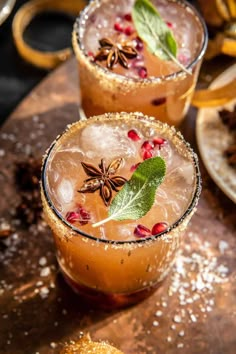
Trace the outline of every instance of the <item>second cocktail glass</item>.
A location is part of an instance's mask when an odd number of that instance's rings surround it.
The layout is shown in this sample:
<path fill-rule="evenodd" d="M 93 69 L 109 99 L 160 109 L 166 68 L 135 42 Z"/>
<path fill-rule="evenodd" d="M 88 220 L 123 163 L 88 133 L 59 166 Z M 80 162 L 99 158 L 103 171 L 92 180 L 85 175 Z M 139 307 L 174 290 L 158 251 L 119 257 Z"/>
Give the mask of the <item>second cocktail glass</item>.
<path fill-rule="evenodd" d="M 177 58 L 190 73 L 187 73 L 170 60 L 166 61 L 161 60 L 149 52 L 146 45 L 138 36 L 130 13 L 135 0 L 94 0 L 84 9 L 74 26 L 72 43 L 78 64 L 79 72 L 79 81 L 81 96 L 81 114 L 87 117 L 97 114 L 101 114 L 106 112 L 139 111 L 172 125 L 178 126 L 183 119 L 189 107 L 196 84 L 202 60 L 207 44 L 207 33 L 205 23 L 194 7 L 185 1 L 173 0 L 154 0 L 153 3 L 175 36 L 178 46 Z M 108 69 L 106 65 L 104 51 L 98 55 L 100 48 L 120 49 L 122 45 L 128 46 L 127 62 L 129 68 L 125 68 L 119 63 Z M 132 58 L 133 49 L 138 53 Z"/>

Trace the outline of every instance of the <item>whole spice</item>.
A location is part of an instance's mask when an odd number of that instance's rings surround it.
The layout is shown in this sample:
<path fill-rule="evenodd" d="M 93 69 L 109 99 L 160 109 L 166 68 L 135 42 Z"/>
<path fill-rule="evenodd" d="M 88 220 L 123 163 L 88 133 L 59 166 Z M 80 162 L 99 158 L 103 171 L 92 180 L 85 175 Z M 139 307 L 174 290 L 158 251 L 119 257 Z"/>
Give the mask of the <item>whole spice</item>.
<path fill-rule="evenodd" d="M 81 164 L 85 172 L 90 178 L 85 179 L 83 186 L 77 192 L 84 193 L 92 193 L 100 189 L 100 195 L 105 205 L 107 206 L 110 204 L 112 196 L 112 190 L 118 192 L 118 188 L 124 185 L 126 179 L 121 176 L 115 175 L 123 161 L 122 157 L 114 160 L 106 167 L 104 159 L 101 159 L 101 163 L 99 164 L 98 168 L 90 164 L 83 162 Z"/>
<path fill-rule="evenodd" d="M 103 39 L 99 40 L 100 48 L 98 52 L 95 56 L 95 60 L 101 61 L 106 60 L 107 67 L 108 69 L 112 69 L 114 65 L 118 63 L 119 62 L 123 67 L 127 69 L 128 67 L 128 59 L 131 59 L 136 57 L 138 53 L 136 49 L 131 45 L 125 42 L 126 43 L 117 43 L 113 42 L 110 38 L 101 38 Z"/>

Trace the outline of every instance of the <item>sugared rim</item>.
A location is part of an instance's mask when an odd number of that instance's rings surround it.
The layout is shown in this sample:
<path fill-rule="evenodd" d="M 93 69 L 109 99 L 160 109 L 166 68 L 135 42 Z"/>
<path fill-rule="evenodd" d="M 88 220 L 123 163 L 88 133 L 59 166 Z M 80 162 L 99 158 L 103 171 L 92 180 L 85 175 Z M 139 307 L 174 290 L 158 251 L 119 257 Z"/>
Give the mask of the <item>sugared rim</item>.
<path fill-rule="evenodd" d="M 92 66 L 96 66 L 96 70 L 102 74 L 109 75 L 114 79 L 119 80 L 124 80 L 124 77 L 127 82 L 133 83 L 138 82 L 146 83 L 150 82 L 151 83 L 160 82 L 160 80 L 168 81 L 177 77 L 187 75 L 187 73 L 182 70 L 173 73 L 165 76 L 159 76 L 157 77 L 151 76 L 143 79 L 138 77 L 137 78 L 127 77 L 113 72 L 105 67 L 98 65 L 94 62 L 90 61 L 88 56 L 85 53 L 84 46 L 82 42 L 82 29 L 84 29 L 84 24 L 89 16 L 89 13 L 94 9 L 98 8 L 102 0 L 91 0 L 87 6 L 80 13 L 74 24 L 72 36 L 72 42 L 75 54 L 78 50 L 84 58 L 84 60 L 88 61 Z M 208 33 L 207 28 L 205 22 L 203 18 L 196 8 L 185 0 L 168 0 L 168 1 L 177 3 L 191 11 L 196 17 L 199 21 L 202 27 L 203 33 L 203 38 L 202 45 L 194 60 L 185 68 L 190 71 L 203 57 L 207 47 L 208 39 Z"/>
<path fill-rule="evenodd" d="M 186 141 L 181 133 L 176 131 L 175 127 L 170 127 L 174 133 L 179 139 L 186 147 L 192 158 L 196 177 L 196 184 L 195 191 L 189 206 L 181 217 L 173 224 L 166 230 L 156 235 L 142 239 L 126 241 L 121 241 L 105 239 L 101 239 L 86 233 L 80 229 L 75 227 L 66 221 L 53 204 L 51 200 L 47 189 L 46 174 L 47 167 L 50 156 L 55 146 L 63 135 L 66 133 L 74 126 L 81 123 L 78 121 L 67 127 L 62 134 L 58 136 L 49 148 L 46 154 L 43 162 L 42 171 L 42 190 L 48 204 L 50 208 L 54 213 L 59 220 L 77 234 L 84 237 L 107 244 L 113 244 L 117 245 L 132 244 L 143 243 L 154 240 L 168 233 L 179 226 L 184 220 L 193 210 L 196 206 L 198 202 L 201 191 L 201 178 L 198 160 L 198 158 L 196 154 L 190 146 L 190 144 Z M 89 118 L 89 120 L 98 121 L 102 118 L 103 120 L 107 119 L 108 120 L 112 118 L 123 119 L 125 115 L 132 115 L 132 118 L 138 119 L 144 121 L 151 123 L 156 122 L 161 125 L 168 125 L 165 123 L 163 123 L 157 120 L 153 117 L 149 117 L 138 112 L 131 113 L 121 112 L 119 114 L 119 118 L 117 118 L 117 113 L 105 113 L 104 115 L 96 116 Z"/>

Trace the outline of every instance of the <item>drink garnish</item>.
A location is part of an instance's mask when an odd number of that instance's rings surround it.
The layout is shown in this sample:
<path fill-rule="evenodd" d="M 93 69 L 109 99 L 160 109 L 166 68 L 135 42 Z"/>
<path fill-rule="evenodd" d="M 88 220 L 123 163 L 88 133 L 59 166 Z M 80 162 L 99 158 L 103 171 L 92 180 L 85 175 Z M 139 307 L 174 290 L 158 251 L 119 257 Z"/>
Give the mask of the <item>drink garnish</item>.
<path fill-rule="evenodd" d="M 187 68 L 182 65 L 176 57 L 177 55 L 177 44 L 173 34 L 170 28 L 162 18 L 154 5 L 148 0 L 136 0 L 132 10 L 132 18 L 138 35 L 147 45 L 148 50 L 156 56 L 163 60 L 171 60 L 177 64 L 182 70 L 191 75 L 192 74 Z"/>
<path fill-rule="evenodd" d="M 140 164 L 132 175 L 130 180 L 126 182 L 121 190 L 117 194 L 111 203 L 108 214 L 108 218 L 100 221 L 91 226 L 95 227 L 99 226 L 111 220 L 122 220 L 131 219 L 135 220 L 140 218 L 147 214 L 147 213 L 151 208 L 154 202 L 157 187 L 161 184 L 164 178 L 166 170 L 166 165 L 164 160 L 159 156 L 157 157 L 150 158 L 140 163 Z"/>
<path fill-rule="evenodd" d="M 68 222 L 72 224 L 79 221 L 80 225 L 84 225 L 88 223 L 90 221 L 91 217 L 89 212 L 80 204 L 78 204 L 75 209 L 75 210 L 67 212 L 66 216 L 65 217 Z"/>
<path fill-rule="evenodd" d="M 123 67 L 127 69 L 128 67 L 128 59 L 132 59 L 136 57 L 138 53 L 136 49 L 133 46 L 126 42 L 122 43 L 117 43 L 113 42 L 110 38 L 103 38 L 99 40 L 100 48 L 98 52 L 95 56 L 95 60 L 100 60 L 98 61 L 106 60 L 106 64 L 108 69 L 112 69 L 114 65 L 118 63 L 119 62 Z"/>
<path fill-rule="evenodd" d="M 119 158 L 112 161 L 107 167 L 104 159 L 101 159 L 101 163 L 98 166 L 98 168 L 89 163 L 81 162 L 82 167 L 89 178 L 85 179 L 82 187 L 77 192 L 84 193 L 92 193 L 98 190 L 100 191 L 100 195 L 105 205 L 107 206 L 110 204 L 112 196 L 112 190 L 118 192 L 118 188 L 124 185 L 126 181 L 125 177 L 115 175 L 118 170 L 123 162 L 123 158 Z"/>

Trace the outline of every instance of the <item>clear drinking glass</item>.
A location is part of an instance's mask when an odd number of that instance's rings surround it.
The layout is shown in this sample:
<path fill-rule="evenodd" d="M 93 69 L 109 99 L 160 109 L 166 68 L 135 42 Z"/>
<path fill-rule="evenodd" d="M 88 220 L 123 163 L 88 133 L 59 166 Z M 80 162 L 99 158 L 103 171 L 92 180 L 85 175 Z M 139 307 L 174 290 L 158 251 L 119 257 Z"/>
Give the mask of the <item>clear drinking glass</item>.
<path fill-rule="evenodd" d="M 81 100 L 81 115 L 86 117 L 107 112 L 139 111 L 175 126 L 180 124 L 188 110 L 198 77 L 201 64 L 207 45 L 207 31 L 204 21 L 195 8 L 185 1 L 173 0 L 154 0 L 153 2 L 176 36 L 179 48 L 178 58 L 182 63 L 192 74 L 187 73 L 169 61 L 163 61 L 149 53 L 144 43 L 140 43 L 130 18 L 131 8 L 135 0 L 94 0 L 89 3 L 75 23 L 72 38 L 73 47 L 77 60 L 79 72 L 79 80 Z M 99 48 L 99 40 L 103 37 L 111 37 L 116 44 L 120 42 L 133 43 L 138 49 L 138 57 L 129 61 L 129 69 L 124 69 L 117 65 L 112 70 L 108 70 L 103 63 L 93 59 Z M 120 27 L 124 28 L 122 33 L 115 29 Z M 146 59 L 145 65 L 141 58 L 142 54 Z M 149 74 L 145 78 L 145 69 Z"/>
<path fill-rule="evenodd" d="M 58 262 L 65 279 L 74 290 L 100 307 L 115 308 L 130 305 L 147 297 L 159 286 L 168 273 L 173 263 L 182 238 L 187 225 L 195 211 L 201 188 L 201 180 L 197 156 L 179 133 L 173 128 L 152 118 L 144 116 L 140 113 L 110 113 L 74 123 L 52 144 L 43 161 L 41 192 L 44 212 L 46 220 L 52 231 L 55 243 Z M 128 141 L 127 131 L 132 128 L 140 132 L 144 140 L 157 135 L 165 139 L 169 145 L 155 150 L 157 155 L 162 153 L 167 165 L 167 172 L 164 182 L 158 189 L 156 200 L 151 210 L 141 220 L 111 221 L 96 229 L 89 225 L 71 224 L 67 216 L 72 204 L 83 203 L 83 207 L 102 218 L 107 209 L 102 203 L 98 192 L 80 195 L 78 191 L 84 173 L 79 163 L 88 159 L 94 163 L 100 159 L 102 151 L 107 151 L 107 156 L 102 156 L 108 163 L 112 158 L 123 157 L 125 162 L 123 169 L 129 174 L 131 163 L 140 160 L 139 149 L 129 153 L 130 149 L 134 149 L 142 142 Z M 159 218 L 168 222 L 168 227 L 160 233 L 139 238 L 135 237 L 133 233 L 134 225 L 138 224 L 153 225 Z M 115 150 L 114 139 L 125 145 L 123 150 L 119 145 Z M 178 205 L 182 205 L 178 212 L 172 215 L 173 211 Z M 98 153 L 90 147 L 97 146 Z M 102 135 L 94 137 L 94 131 Z M 109 132 L 114 132 L 114 137 L 110 136 Z M 88 141 L 93 136 L 95 141 Z M 171 151 L 175 151 L 175 155 L 171 155 Z M 101 136 L 103 140 L 99 146 Z M 87 151 L 85 145 L 89 144 Z"/>

